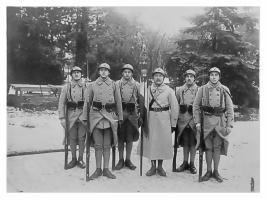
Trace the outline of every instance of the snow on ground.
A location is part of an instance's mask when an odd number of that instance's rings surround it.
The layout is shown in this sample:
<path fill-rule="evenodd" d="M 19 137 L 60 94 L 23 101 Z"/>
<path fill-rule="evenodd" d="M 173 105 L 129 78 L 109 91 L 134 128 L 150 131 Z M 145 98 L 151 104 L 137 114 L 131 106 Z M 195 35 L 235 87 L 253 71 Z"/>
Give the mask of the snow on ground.
<path fill-rule="evenodd" d="M 171 172 L 172 160 L 164 161 L 164 167 L 167 172 L 167 177 L 154 176 L 146 178 L 145 173 L 150 168 L 150 163 L 145 157 L 143 161 L 143 176 L 139 176 L 139 162 L 140 158 L 137 154 L 137 144 L 135 142 L 132 157 L 132 161 L 138 166 L 136 170 L 132 171 L 125 168 L 119 171 L 113 171 L 118 179 L 112 180 L 102 177 L 96 180 L 87 182 L 85 180 L 85 170 L 75 168 L 68 170 L 63 170 L 64 158 L 64 153 L 52 153 L 10 157 L 7 158 L 7 192 L 250 192 L 250 181 L 252 176 L 255 181 L 255 191 L 260 192 L 260 134 L 259 121 L 249 122 L 236 122 L 230 138 L 229 155 L 221 157 L 220 172 L 225 179 L 223 183 L 218 183 L 213 179 L 207 182 L 202 183 L 198 183 L 198 175 L 193 175 L 188 172 L 182 173 L 175 173 Z M 64 134 L 57 117 L 57 113 L 52 111 L 29 113 L 8 108 L 7 125 L 7 153 L 27 151 L 54 149 L 63 148 L 62 139 Z M 90 175 L 95 169 L 94 150 L 91 148 L 90 167 Z M 177 167 L 182 163 L 182 149 L 178 148 Z M 198 169 L 198 155 L 197 153 L 195 165 Z M 204 164 L 203 175 L 206 170 L 205 160 Z M 118 160 L 118 152 L 116 157 Z"/>

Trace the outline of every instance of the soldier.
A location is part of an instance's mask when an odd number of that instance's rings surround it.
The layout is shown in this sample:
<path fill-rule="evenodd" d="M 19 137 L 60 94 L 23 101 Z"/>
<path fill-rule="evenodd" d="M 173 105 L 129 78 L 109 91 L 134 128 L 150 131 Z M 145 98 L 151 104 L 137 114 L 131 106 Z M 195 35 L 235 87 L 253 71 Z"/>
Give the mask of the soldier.
<path fill-rule="evenodd" d="M 84 143 L 85 141 L 85 136 L 86 132 L 85 125 L 81 119 L 82 112 L 84 101 L 84 96 L 85 86 L 81 79 L 82 73 L 82 69 L 76 66 L 72 68 L 71 73 L 72 80 L 63 87 L 59 100 L 59 104 L 58 109 L 60 122 L 63 127 L 66 128 L 66 117 L 68 117 L 69 123 L 69 140 L 72 158 L 71 162 L 67 164 L 67 169 L 70 169 L 76 166 L 76 165 L 81 168 L 85 168 L 85 164 L 83 160 L 83 155 L 85 147 Z M 77 162 L 76 151 L 77 141 L 79 146 L 79 157 Z M 65 116 L 65 111 L 68 107 L 68 116 Z"/>
<path fill-rule="evenodd" d="M 138 122 L 139 118 L 138 117 L 138 107 L 142 109 L 142 106 L 140 106 L 140 84 L 133 79 L 133 67 L 129 64 L 125 64 L 122 69 L 122 74 L 123 76 L 120 81 L 119 79 L 116 83 L 120 90 L 122 100 L 123 116 L 123 120 L 121 128 L 118 131 L 118 141 L 119 161 L 114 169 L 119 170 L 125 166 L 132 170 L 136 170 L 136 166 L 132 163 L 130 159 L 133 143 L 139 139 Z M 126 143 L 126 159 L 124 163 L 124 143 Z"/>
<path fill-rule="evenodd" d="M 144 137 L 144 156 L 151 160 L 151 167 L 145 176 L 151 176 L 157 173 L 161 176 L 166 176 L 166 173 L 162 166 L 163 160 L 172 159 L 172 135 L 171 133 L 175 130 L 178 118 L 179 109 L 177 100 L 174 91 L 170 87 L 163 83 L 165 77 L 165 73 L 163 69 L 158 68 L 153 71 L 153 77 L 154 81 L 151 86 L 148 87 L 149 109 L 148 117 L 149 131 L 148 136 Z M 158 160 L 158 166 L 156 169 L 156 160 Z"/>
<path fill-rule="evenodd" d="M 197 172 L 194 163 L 196 151 L 195 147 L 196 143 L 196 129 L 195 124 L 193 118 L 192 107 L 198 88 L 195 82 L 196 73 L 192 70 L 187 70 L 185 74 L 185 79 L 186 83 L 181 87 L 177 88 L 176 95 L 178 102 L 180 106 L 180 110 L 178 120 L 178 145 L 181 145 L 183 148 L 183 162 L 181 166 L 175 171 L 180 172 L 189 169 L 192 174 L 196 174 Z M 190 164 L 188 164 L 189 153 L 190 155 Z"/>
<path fill-rule="evenodd" d="M 92 136 L 93 140 L 93 144 L 95 149 L 96 167 L 95 171 L 90 177 L 90 179 L 95 179 L 102 175 L 112 179 L 116 179 L 116 176 L 110 172 L 109 167 L 110 152 L 111 146 L 115 146 L 117 143 L 117 136 L 118 120 L 120 124 L 123 118 L 120 92 L 114 81 L 109 78 L 110 71 L 110 67 L 107 63 L 103 63 L 98 66 L 99 73 L 100 75 L 97 80 L 91 83 L 86 90 L 85 97 L 86 102 L 83 108 L 83 120 L 90 120 L 90 132 Z M 87 119 L 87 102 L 90 109 L 90 119 Z M 102 170 L 102 155 L 104 160 L 103 171 Z"/>
<path fill-rule="evenodd" d="M 193 106 L 193 114 L 197 129 L 198 129 L 197 142 L 196 149 L 199 145 L 200 141 L 200 128 L 201 109 L 203 110 L 204 116 L 204 128 L 203 126 L 204 134 L 204 138 L 205 150 L 206 158 L 207 170 L 206 174 L 200 179 L 203 181 L 207 181 L 213 176 L 218 182 L 222 182 L 223 178 L 219 174 L 218 170 L 220 158 L 220 155 L 227 155 L 228 143 L 228 136 L 231 132 L 234 117 L 233 106 L 229 89 L 225 86 L 220 83 L 221 71 L 216 67 L 214 67 L 209 70 L 209 82 L 205 85 L 199 88 Z M 214 165 L 214 170 L 212 174 L 212 160 Z"/>

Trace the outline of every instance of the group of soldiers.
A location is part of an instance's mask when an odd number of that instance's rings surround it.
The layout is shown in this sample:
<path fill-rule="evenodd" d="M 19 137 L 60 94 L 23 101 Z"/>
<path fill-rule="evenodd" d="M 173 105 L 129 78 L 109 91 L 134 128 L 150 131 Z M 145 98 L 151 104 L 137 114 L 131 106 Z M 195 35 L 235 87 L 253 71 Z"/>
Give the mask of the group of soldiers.
<path fill-rule="evenodd" d="M 131 160 L 131 155 L 133 143 L 139 140 L 139 128 L 142 127 L 144 137 L 138 146 L 138 152 L 141 153 L 151 161 L 151 167 L 146 173 L 146 177 L 155 175 L 166 176 L 166 172 L 163 168 L 163 161 L 173 158 L 172 132 L 176 132 L 178 145 L 183 147 L 183 163 L 174 172 L 181 172 L 188 170 L 193 174 L 198 173 L 194 163 L 196 152 L 200 145 L 201 141 L 200 133 L 202 128 L 206 159 L 207 173 L 200 179 L 207 182 L 212 176 L 219 182 L 224 181 L 218 171 L 220 155 L 227 155 L 228 141 L 227 137 L 230 133 L 233 123 L 233 105 L 229 89 L 220 83 L 221 73 L 217 66 L 209 69 L 209 82 L 201 87 L 196 86 L 196 72 L 190 69 L 186 71 L 184 76 L 185 84 L 173 90 L 163 81 L 167 73 L 161 68 L 155 69 L 152 74 L 153 82 L 141 95 L 140 84 L 133 77 L 134 67 L 126 63 L 122 68 L 122 78 L 116 82 L 110 79 L 110 67 L 107 63 L 103 63 L 98 66 L 99 77 L 94 81 L 87 84 L 82 81 L 82 69 L 76 66 L 71 70 L 72 80 L 63 87 L 59 101 L 59 118 L 62 126 L 68 129 L 68 136 L 72 159 L 67 165 L 66 170 L 77 166 L 84 169 L 85 165 L 83 159 L 86 137 L 86 131 L 89 131 L 90 144 L 95 150 L 96 171 L 90 176 L 91 180 L 96 179 L 102 175 L 112 179 L 117 178 L 109 169 L 110 152 L 112 147 L 118 146 L 119 158 L 114 170 L 120 170 L 125 167 L 135 171 L 136 167 Z M 77 144 L 79 148 L 79 155 L 77 160 L 76 151 Z M 126 151 L 126 155 L 124 160 L 124 147 Z M 67 128 L 66 119 L 70 122 Z M 212 160 L 214 169 L 212 173 Z"/>

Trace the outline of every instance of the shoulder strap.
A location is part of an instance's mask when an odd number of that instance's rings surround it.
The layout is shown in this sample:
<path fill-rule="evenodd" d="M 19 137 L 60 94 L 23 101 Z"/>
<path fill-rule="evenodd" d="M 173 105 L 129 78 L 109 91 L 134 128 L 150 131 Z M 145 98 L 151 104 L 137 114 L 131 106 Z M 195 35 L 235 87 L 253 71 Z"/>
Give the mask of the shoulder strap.
<path fill-rule="evenodd" d="M 154 102 L 161 108 L 162 108 L 162 107 L 154 97 L 152 93 L 151 86 L 150 89 L 150 93 L 152 97 L 152 99 L 150 103 L 149 104 L 149 108 L 151 108 L 151 106 L 152 106 Z"/>

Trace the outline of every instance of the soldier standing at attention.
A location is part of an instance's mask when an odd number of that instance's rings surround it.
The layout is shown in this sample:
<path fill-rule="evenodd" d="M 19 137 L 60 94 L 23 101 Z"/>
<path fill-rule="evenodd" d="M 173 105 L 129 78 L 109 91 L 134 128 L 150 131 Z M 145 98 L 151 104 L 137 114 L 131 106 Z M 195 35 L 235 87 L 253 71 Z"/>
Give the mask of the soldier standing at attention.
<path fill-rule="evenodd" d="M 122 101 L 123 115 L 123 120 L 121 128 L 118 131 L 118 141 L 119 161 L 114 169 L 119 170 L 125 166 L 132 170 L 136 170 L 136 166 L 132 163 L 130 159 L 132 150 L 133 143 L 139 139 L 138 112 L 138 106 L 141 110 L 143 106 L 140 106 L 140 84 L 133 79 L 133 66 L 129 64 L 125 64 L 122 69 L 122 78 L 116 82 L 117 85 L 120 89 L 121 97 Z M 124 143 L 126 143 L 126 158 L 124 162 Z"/>
<path fill-rule="evenodd" d="M 192 107 L 198 88 L 195 82 L 196 73 L 192 70 L 187 70 L 185 74 L 185 81 L 186 83 L 182 86 L 177 88 L 176 95 L 178 102 L 180 106 L 180 110 L 178 120 L 178 139 L 179 143 L 183 148 L 183 162 L 181 166 L 175 171 L 182 172 L 189 169 L 192 174 L 196 174 L 197 172 L 194 163 L 196 152 L 195 146 L 196 144 L 196 129 L 195 124 L 193 118 L 193 111 Z M 190 164 L 188 164 L 189 153 L 190 155 Z"/>
<path fill-rule="evenodd" d="M 176 128 L 178 117 L 179 110 L 179 106 L 176 98 L 175 93 L 170 87 L 163 83 L 165 77 L 165 73 L 163 69 L 158 68 L 154 70 L 153 75 L 154 82 L 148 88 L 149 107 L 148 120 L 149 131 L 148 136 L 144 137 L 144 156 L 151 160 L 151 167 L 146 174 L 147 176 L 151 176 L 157 173 L 161 176 L 166 176 L 166 172 L 163 168 L 163 160 L 172 159 L 172 133 Z M 158 167 L 156 167 L 156 162 L 158 159 Z"/>
<path fill-rule="evenodd" d="M 60 122 L 63 127 L 66 128 L 66 117 L 68 117 L 69 123 L 69 141 L 72 157 L 71 162 L 67 164 L 67 169 L 70 169 L 76 166 L 76 165 L 81 168 L 85 168 L 85 164 L 83 160 L 83 155 L 85 147 L 85 138 L 86 132 L 85 125 L 81 119 L 82 112 L 84 101 L 84 96 L 85 86 L 81 79 L 82 73 L 82 69 L 76 66 L 72 68 L 71 73 L 72 80 L 63 87 L 59 100 L 59 104 L 58 109 Z M 79 156 L 77 162 L 76 152 L 77 140 L 79 147 Z M 65 116 L 65 109 L 68 109 L 68 116 Z"/>
<path fill-rule="evenodd" d="M 233 126 L 233 117 L 234 119 L 233 104 L 231 98 L 230 92 L 228 88 L 220 83 L 221 71 L 216 67 L 214 67 L 209 70 L 209 82 L 205 85 L 199 88 L 193 106 L 193 114 L 197 129 L 198 134 L 197 139 L 197 143 L 196 148 L 198 147 L 200 140 L 200 136 L 199 134 L 201 130 L 200 124 L 201 118 L 201 108 L 203 111 L 204 116 L 204 120 L 203 127 L 206 159 L 207 167 L 207 171 L 205 175 L 200 179 L 203 181 L 208 181 L 212 176 L 219 182 L 223 182 L 223 178 L 219 174 L 218 170 L 220 158 L 220 155 L 227 155 L 228 146 L 229 144 L 227 136 L 231 133 L 231 129 Z M 214 170 L 212 174 L 212 160 L 214 165 Z"/>
<path fill-rule="evenodd" d="M 107 63 L 103 63 L 98 66 L 99 76 L 96 81 L 92 82 L 86 89 L 85 98 L 86 102 L 83 108 L 83 120 L 89 120 L 90 124 L 90 132 L 92 136 L 92 139 L 95 150 L 96 165 L 96 169 L 94 173 L 90 176 L 90 179 L 95 179 L 102 175 L 112 179 L 116 179 L 116 176 L 110 172 L 109 168 L 110 152 L 111 146 L 117 145 L 117 136 L 118 120 L 120 124 L 123 118 L 122 112 L 121 97 L 119 89 L 116 85 L 114 81 L 109 78 L 110 71 L 110 67 Z M 87 119 L 87 102 L 90 109 L 89 119 Z M 102 156 L 104 161 L 103 170 L 102 169 Z"/>

